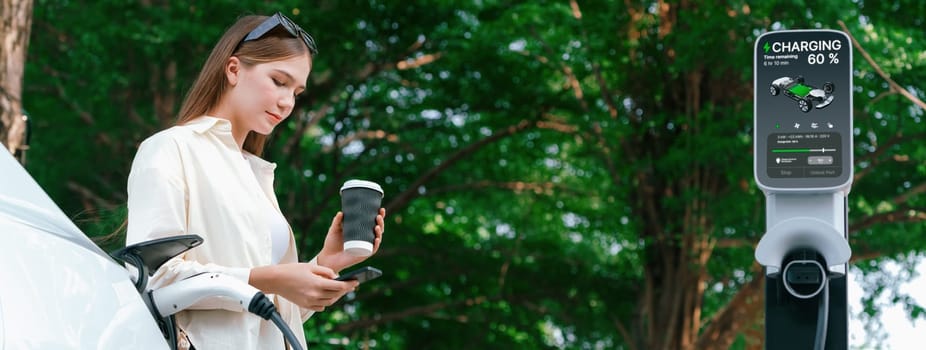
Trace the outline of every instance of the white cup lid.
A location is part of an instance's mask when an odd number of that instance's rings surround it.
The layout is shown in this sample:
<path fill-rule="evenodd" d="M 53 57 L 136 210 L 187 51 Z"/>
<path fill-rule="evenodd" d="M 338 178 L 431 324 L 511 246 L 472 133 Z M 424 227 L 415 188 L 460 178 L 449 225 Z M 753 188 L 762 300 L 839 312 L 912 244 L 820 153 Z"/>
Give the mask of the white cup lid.
<path fill-rule="evenodd" d="M 347 189 L 352 188 L 359 187 L 371 189 L 384 194 L 384 192 L 380 186 L 376 183 L 371 181 L 361 180 L 347 180 L 342 186 L 340 190 L 342 192 Z"/>
<path fill-rule="evenodd" d="M 372 255 L 373 244 L 369 242 L 357 240 L 352 241 L 348 241 L 343 243 L 343 250 L 349 254 L 355 256 L 368 256 Z"/>

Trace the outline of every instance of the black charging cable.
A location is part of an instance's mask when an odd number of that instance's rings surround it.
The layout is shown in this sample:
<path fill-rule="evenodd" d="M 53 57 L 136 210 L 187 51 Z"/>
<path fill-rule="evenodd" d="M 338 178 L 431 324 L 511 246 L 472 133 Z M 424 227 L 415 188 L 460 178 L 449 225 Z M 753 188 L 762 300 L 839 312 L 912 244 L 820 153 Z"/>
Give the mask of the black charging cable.
<path fill-rule="evenodd" d="M 815 251 L 807 249 L 799 249 L 790 254 L 783 272 L 784 286 L 791 295 L 800 299 L 808 300 L 815 297 L 818 301 L 818 311 L 813 350 L 824 350 L 825 348 L 828 325 L 829 301 L 829 285 L 831 277 L 824 259 Z"/>
<path fill-rule="evenodd" d="M 826 342 L 826 335 L 828 326 L 829 292 L 829 283 L 830 279 L 828 276 L 824 276 L 824 284 L 818 304 L 818 312 L 816 333 L 814 350 L 824 350 Z"/>
<path fill-rule="evenodd" d="M 254 296 L 249 304 L 248 311 L 257 315 L 266 320 L 270 320 L 278 327 L 293 350 L 303 350 L 297 338 L 290 328 L 282 319 L 274 304 L 261 291 L 254 295 Z"/>

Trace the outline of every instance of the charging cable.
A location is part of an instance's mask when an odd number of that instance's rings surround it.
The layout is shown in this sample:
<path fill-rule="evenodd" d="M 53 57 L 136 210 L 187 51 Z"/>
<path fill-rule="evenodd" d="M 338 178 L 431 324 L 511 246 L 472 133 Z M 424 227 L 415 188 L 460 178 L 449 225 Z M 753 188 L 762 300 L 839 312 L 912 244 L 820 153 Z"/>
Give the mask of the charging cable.
<path fill-rule="evenodd" d="M 271 320 L 281 331 L 293 350 L 303 350 L 297 338 L 288 325 L 282 320 L 281 316 L 277 311 L 274 304 L 263 293 L 258 291 L 252 299 L 248 307 L 248 311 L 261 317 L 266 320 Z"/>
<path fill-rule="evenodd" d="M 284 322 L 272 301 L 254 287 L 226 275 L 215 273 L 201 273 L 159 289 L 153 290 L 149 292 L 151 303 L 161 317 L 166 318 L 182 310 L 192 307 L 204 299 L 209 298 L 208 307 L 197 304 L 197 308 L 223 309 L 233 311 L 248 311 L 266 320 L 272 321 L 280 330 L 293 350 L 303 350 L 297 338 L 288 325 Z"/>
<path fill-rule="evenodd" d="M 829 284 L 830 278 L 825 267 L 816 260 L 808 260 L 805 255 L 805 259 L 792 261 L 787 264 L 784 269 L 784 285 L 786 289 L 791 295 L 800 299 L 810 299 L 819 295 L 817 325 L 814 346 L 814 350 L 823 350 L 825 346 L 828 323 L 829 291 Z"/>
<path fill-rule="evenodd" d="M 816 334 L 814 350 L 824 350 L 826 341 L 826 336 L 828 325 L 829 288 L 829 277 L 825 277 L 823 290 L 818 306 L 818 312 Z"/>

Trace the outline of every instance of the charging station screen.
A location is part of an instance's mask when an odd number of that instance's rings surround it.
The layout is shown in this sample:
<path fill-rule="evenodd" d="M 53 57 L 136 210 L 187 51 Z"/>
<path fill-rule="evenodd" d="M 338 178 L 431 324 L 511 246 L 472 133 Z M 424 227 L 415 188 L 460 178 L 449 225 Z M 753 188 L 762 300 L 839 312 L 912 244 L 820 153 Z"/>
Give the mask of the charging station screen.
<path fill-rule="evenodd" d="M 757 39 L 754 65 L 755 103 L 755 176 L 761 187 L 772 189 L 825 189 L 839 187 L 849 184 L 852 176 L 852 108 L 851 43 L 844 33 L 828 30 L 770 32 Z"/>

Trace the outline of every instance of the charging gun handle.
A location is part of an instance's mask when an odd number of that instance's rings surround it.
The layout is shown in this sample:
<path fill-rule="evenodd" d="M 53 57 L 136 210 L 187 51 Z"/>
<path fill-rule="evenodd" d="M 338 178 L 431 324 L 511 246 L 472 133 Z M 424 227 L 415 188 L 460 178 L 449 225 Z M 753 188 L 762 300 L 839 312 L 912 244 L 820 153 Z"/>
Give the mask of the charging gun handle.
<path fill-rule="evenodd" d="M 162 288 L 151 291 L 151 299 L 158 312 L 162 317 L 166 317 L 191 307 L 206 298 L 215 298 L 216 302 L 210 301 L 210 309 L 219 308 L 239 312 L 246 311 L 250 302 L 259 291 L 254 287 L 226 275 L 215 273 L 201 273 Z"/>
<path fill-rule="evenodd" d="M 219 308 L 239 312 L 248 311 L 274 323 L 281 331 L 294 350 L 302 350 L 296 337 L 286 323 L 282 320 L 273 303 L 262 292 L 250 285 L 223 274 L 217 273 L 202 273 L 188 278 L 165 287 L 150 292 L 151 303 L 161 317 L 167 317 L 183 310 L 194 306 L 213 309 Z M 195 305 L 206 298 L 210 298 L 208 305 Z"/>

